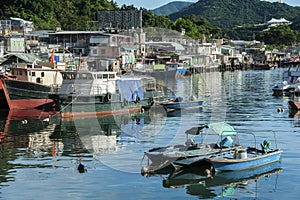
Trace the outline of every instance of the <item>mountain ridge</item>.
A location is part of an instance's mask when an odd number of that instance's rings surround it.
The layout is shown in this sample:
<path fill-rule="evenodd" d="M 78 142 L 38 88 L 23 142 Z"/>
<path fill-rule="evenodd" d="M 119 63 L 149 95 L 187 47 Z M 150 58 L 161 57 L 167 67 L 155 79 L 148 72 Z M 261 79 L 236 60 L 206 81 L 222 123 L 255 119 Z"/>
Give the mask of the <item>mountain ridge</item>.
<path fill-rule="evenodd" d="M 154 14 L 159 15 L 159 16 L 164 15 L 166 16 L 175 12 L 182 10 L 182 9 L 191 5 L 195 3 L 194 2 L 178 1 L 173 1 L 157 8 L 151 10 Z"/>

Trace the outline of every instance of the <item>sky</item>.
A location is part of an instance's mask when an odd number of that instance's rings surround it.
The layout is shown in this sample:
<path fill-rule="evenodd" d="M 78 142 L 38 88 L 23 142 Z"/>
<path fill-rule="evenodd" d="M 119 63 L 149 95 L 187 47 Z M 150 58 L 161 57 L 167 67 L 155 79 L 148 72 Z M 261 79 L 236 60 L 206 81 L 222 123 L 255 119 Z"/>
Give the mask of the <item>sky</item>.
<path fill-rule="evenodd" d="M 181 1 L 192 2 L 196 2 L 199 0 L 112 0 L 117 3 L 120 8 L 123 4 L 128 5 L 133 5 L 138 8 L 142 7 L 148 9 L 148 10 L 157 8 L 162 6 L 170 2 L 175 1 Z M 291 6 L 299 6 L 300 8 L 300 0 L 283 0 L 284 2 L 285 3 Z M 278 0 L 265 0 L 271 2 L 275 2 Z"/>

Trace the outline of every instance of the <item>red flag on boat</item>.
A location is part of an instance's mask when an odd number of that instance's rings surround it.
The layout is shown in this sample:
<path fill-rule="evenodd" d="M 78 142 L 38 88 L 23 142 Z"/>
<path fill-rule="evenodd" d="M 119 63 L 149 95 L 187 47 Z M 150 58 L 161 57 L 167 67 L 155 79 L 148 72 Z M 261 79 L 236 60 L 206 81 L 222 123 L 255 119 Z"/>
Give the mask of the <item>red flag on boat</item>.
<path fill-rule="evenodd" d="M 50 63 L 53 63 L 54 65 L 54 49 L 52 49 L 52 53 L 50 59 Z"/>
<path fill-rule="evenodd" d="M 79 70 L 81 68 L 82 58 L 82 53 L 80 51 L 79 62 Z"/>

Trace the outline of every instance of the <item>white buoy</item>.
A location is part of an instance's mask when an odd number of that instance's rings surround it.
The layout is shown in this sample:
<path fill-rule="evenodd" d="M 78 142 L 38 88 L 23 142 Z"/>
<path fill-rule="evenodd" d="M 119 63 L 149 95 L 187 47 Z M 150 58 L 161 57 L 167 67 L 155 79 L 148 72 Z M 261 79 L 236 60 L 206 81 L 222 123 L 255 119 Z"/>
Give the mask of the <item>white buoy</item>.
<path fill-rule="evenodd" d="M 280 112 L 284 112 L 284 109 L 282 108 L 278 108 L 277 111 Z"/>

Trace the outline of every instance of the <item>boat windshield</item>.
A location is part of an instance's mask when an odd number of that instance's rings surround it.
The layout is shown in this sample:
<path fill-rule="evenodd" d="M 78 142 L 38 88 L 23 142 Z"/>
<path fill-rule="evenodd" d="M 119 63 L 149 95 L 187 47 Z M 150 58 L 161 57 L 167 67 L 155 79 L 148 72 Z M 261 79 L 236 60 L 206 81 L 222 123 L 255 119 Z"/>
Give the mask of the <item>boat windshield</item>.
<path fill-rule="evenodd" d="M 67 79 L 71 80 L 74 79 L 72 80 L 77 79 L 93 79 L 93 78 L 92 74 L 88 73 L 83 73 L 69 72 L 67 73 L 62 73 L 63 79 Z"/>

